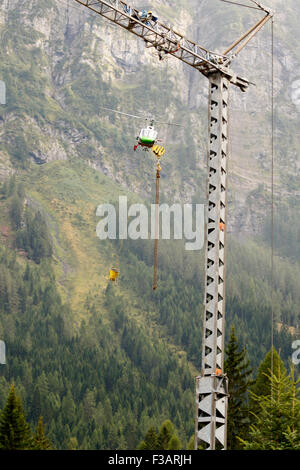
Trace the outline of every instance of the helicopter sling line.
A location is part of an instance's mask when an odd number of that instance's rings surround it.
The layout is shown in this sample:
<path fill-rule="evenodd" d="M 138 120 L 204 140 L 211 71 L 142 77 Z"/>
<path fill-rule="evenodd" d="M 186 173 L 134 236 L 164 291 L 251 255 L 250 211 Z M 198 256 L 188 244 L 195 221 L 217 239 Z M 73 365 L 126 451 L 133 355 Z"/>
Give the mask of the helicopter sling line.
<path fill-rule="evenodd" d="M 157 290 L 157 280 L 158 258 L 158 252 L 159 230 L 159 201 L 160 179 L 160 171 L 161 173 L 160 159 L 165 152 L 164 147 L 157 145 L 153 147 L 153 152 L 157 158 L 156 181 L 156 187 L 155 210 L 155 229 L 154 252 L 154 260 L 153 283 L 153 290 Z"/>

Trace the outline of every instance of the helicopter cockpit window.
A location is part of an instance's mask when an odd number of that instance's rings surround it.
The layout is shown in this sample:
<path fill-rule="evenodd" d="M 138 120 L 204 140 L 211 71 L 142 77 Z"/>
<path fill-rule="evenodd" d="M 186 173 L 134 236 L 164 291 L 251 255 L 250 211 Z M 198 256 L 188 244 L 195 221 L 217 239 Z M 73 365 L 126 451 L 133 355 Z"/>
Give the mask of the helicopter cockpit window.
<path fill-rule="evenodd" d="M 146 139 L 150 141 L 155 141 L 157 137 L 157 131 L 154 130 L 154 128 L 148 127 L 146 128 L 141 130 L 140 135 L 140 139 Z"/>

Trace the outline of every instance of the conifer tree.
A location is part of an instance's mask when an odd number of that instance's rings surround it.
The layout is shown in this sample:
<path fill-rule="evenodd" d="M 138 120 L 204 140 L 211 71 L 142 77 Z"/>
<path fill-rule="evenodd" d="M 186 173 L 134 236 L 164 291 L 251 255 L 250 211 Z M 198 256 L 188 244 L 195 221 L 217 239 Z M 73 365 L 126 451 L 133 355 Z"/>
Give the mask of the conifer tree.
<path fill-rule="evenodd" d="M 62 403 L 61 410 L 63 418 L 66 423 L 71 424 L 73 423 L 76 412 L 76 406 L 73 399 L 72 394 L 70 388 L 67 392 L 66 396 L 63 398 Z M 91 416 L 91 420 L 92 418 L 94 416 Z"/>
<path fill-rule="evenodd" d="M 137 448 L 139 450 L 157 450 L 159 449 L 158 444 L 158 435 L 154 427 L 150 425 L 150 427 L 146 433 L 145 438 L 145 439 L 141 441 Z"/>
<path fill-rule="evenodd" d="M 23 207 L 23 203 L 22 201 L 16 193 L 12 198 L 9 209 L 10 209 L 10 216 L 12 224 L 15 229 L 19 229 L 21 227 L 22 215 Z"/>
<path fill-rule="evenodd" d="M 226 359 L 224 365 L 225 371 L 228 377 L 229 383 L 228 418 L 227 441 L 228 449 L 236 449 L 240 447 L 240 442 L 237 438 L 237 436 L 241 437 L 244 436 L 249 424 L 249 416 L 247 400 L 247 394 L 249 386 L 253 383 L 250 377 L 252 372 L 251 368 L 249 368 L 249 360 L 246 359 L 246 349 L 241 349 L 235 334 L 235 329 L 233 325 L 231 332 L 230 339 L 225 351 L 226 355 Z"/>
<path fill-rule="evenodd" d="M 45 432 L 44 428 L 43 419 L 44 418 L 40 417 L 37 426 L 34 438 L 34 449 L 37 450 L 52 450 L 53 448 L 51 443 L 47 436 L 45 436 Z"/>
<path fill-rule="evenodd" d="M 70 438 L 67 444 L 67 450 L 77 450 L 78 448 L 78 442 L 76 437 L 70 437 Z"/>
<path fill-rule="evenodd" d="M 152 425 L 148 430 L 144 440 L 139 443 L 137 450 L 178 450 L 182 449 L 182 444 L 175 431 L 173 423 L 169 420 L 165 420 L 160 427 L 158 434 L 156 430 Z"/>
<path fill-rule="evenodd" d="M 299 388 L 300 378 L 295 380 L 293 369 L 288 377 L 279 367 L 278 374 L 270 373 L 268 376 L 269 383 L 272 388 L 272 393 L 264 396 L 253 395 L 253 400 L 257 402 L 258 407 L 258 411 L 255 417 L 255 422 L 250 429 L 250 435 L 248 440 L 241 440 L 244 450 L 300 450 L 300 409 Z"/>
<path fill-rule="evenodd" d="M 158 443 L 159 449 L 164 450 L 179 450 L 183 447 L 176 433 L 175 428 L 173 424 L 170 420 L 165 420 L 162 424 L 159 430 L 158 439 Z"/>
<path fill-rule="evenodd" d="M 182 449 L 182 445 L 180 440 L 178 436 L 176 434 L 172 434 L 174 435 L 170 438 L 168 445 L 168 449 L 166 450 L 180 450 Z"/>
<path fill-rule="evenodd" d="M 21 399 L 16 394 L 14 385 L 12 385 L 3 411 L 0 417 L 0 449 L 5 450 L 27 450 L 33 448 L 33 438 L 31 430 L 25 419 Z"/>
<path fill-rule="evenodd" d="M 187 450 L 194 450 L 195 446 L 195 437 L 196 436 L 192 435 L 189 440 L 187 444 Z"/>
<path fill-rule="evenodd" d="M 276 377 L 288 374 L 284 365 L 284 364 L 275 348 L 272 348 L 267 354 L 264 359 L 259 366 L 258 371 L 255 382 L 250 388 L 251 392 L 250 397 L 250 408 L 252 413 L 256 413 L 258 410 L 258 401 L 251 398 L 257 396 L 269 396 L 271 393 L 271 387 L 270 374 L 271 370 Z"/>
<path fill-rule="evenodd" d="M 174 426 L 170 420 L 165 420 L 162 424 L 159 430 L 158 439 L 159 449 L 163 449 L 167 450 L 169 447 L 169 443 L 174 433 Z"/>

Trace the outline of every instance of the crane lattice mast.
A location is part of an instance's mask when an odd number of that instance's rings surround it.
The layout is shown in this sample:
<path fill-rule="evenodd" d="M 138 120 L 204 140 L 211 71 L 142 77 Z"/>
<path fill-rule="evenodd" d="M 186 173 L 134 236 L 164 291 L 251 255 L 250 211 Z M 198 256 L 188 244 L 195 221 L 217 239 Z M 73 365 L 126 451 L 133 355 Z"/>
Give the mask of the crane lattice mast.
<path fill-rule="evenodd" d="M 225 300 L 226 233 L 227 211 L 228 143 L 228 125 L 229 91 L 230 85 L 236 85 L 243 93 L 248 87 L 250 82 L 246 79 L 238 76 L 229 67 L 236 56 L 273 15 L 271 11 L 261 5 L 258 1 L 250 0 L 256 9 L 264 12 L 264 16 L 252 27 L 221 54 L 209 50 L 190 40 L 170 27 L 158 21 L 145 23 L 138 16 L 139 12 L 124 1 L 116 0 L 74 0 L 144 40 L 147 47 L 152 47 L 158 51 L 162 51 L 173 56 L 202 73 L 209 81 L 209 90 L 208 107 L 209 111 L 207 164 L 208 168 L 207 188 L 205 262 L 204 318 L 202 350 L 202 368 L 200 376 L 196 378 L 195 450 L 202 444 L 207 450 L 226 449 L 228 390 L 228 380 L 224 371 Z"/>

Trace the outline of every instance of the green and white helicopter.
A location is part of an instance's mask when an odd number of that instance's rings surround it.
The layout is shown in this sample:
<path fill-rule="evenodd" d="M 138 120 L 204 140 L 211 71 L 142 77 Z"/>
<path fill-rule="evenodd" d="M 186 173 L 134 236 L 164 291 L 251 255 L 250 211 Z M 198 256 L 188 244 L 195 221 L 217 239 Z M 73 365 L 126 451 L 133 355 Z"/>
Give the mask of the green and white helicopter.
<path fill-rule="evenodd" d="M 146 151 L 153 148 L 157 143 L 162 141 L 158 137 L 158 131 L 154 127 L 154 122 L 163 125 L 168 125 L 180 127 L 185 127 L 181 125 L 169 122 L 165 122 L 157 121 L 154 117 L 150 116 L 139 116 L 126 113 L 116 110 L 104 107 L 101 108 L 124 116 L 131 117 L 137 119 L 144 119 L 148 125 L 140 130 L 139 134 L 136 139 L 138 143 L 133 147 L 135 152 L 139 146 Z"/>

